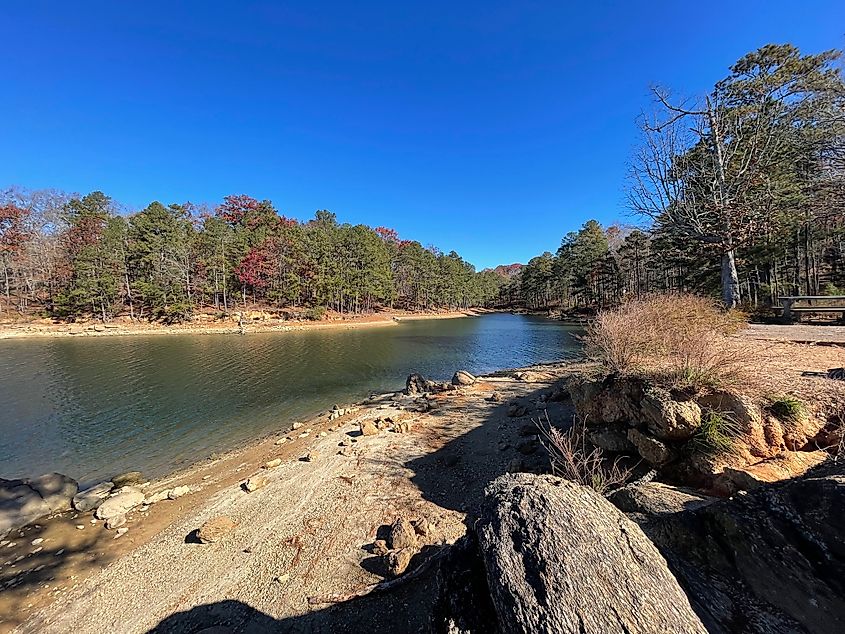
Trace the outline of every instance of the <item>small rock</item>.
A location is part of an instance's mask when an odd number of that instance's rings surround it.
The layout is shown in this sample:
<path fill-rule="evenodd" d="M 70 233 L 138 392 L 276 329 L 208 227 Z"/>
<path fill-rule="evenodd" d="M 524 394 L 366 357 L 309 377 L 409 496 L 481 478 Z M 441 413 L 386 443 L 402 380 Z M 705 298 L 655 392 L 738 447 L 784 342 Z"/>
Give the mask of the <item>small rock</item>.
<path fill-rule="evenodd" d="M 463 370 L 458 370 L 454 375 L 451 381 L 453 385 L 458 385 L 465 386 L 474 384 L 477 380 L 476 377 L 467 371 Z"/>
<path fill-rule="evenodd" d="M 419 536 L 424 537 L 428 537 L 432 532 L 432 527 L 430 522 L 426 518 L 422 518 L 411 522 L 415 531 Z"/>
<path fill-rule="evenodd" d="M 378 539 L 373 542 L 372 553 L 378 556 L 383 556 L 389 553 L 389 549 L 385 540 L 381 539 Z"/>
<path fill-rule="evenodd" d="M 246 480 L 243 486 L 247 492 L 253 492 L 261 488 L 262 488 L 268 484 L 268 478 L 258 475 L 257 476 L 253 476 Z"/>
<path fill-rule="evenodd" d="M 406 571 L 414 554 L 414 550 L 411 548 L 405 548 L 391 551 L 386 555 L 386 561 L 388 569 L 392 575 L 396 576 L 400 575 Z"/>
<path fill-rule="evenodd" d="M 126 513 L 145 501 L 145 496 L 143 492 L 136 488 L 131 486 L 127 486 L 122 488 L 115 494 L 103 501 L 101 505 L 96 509 L 95 516 L 99 519 L 108 519 L 112 517 Z"/>
<path fill-rule="evenodd" d="M 117 529 L 114 539 L 117 539 L 125 534 L 129 531 L 129 528 L 123 527 Z"/>
<path fill-rule="evenodd" d="M 392 430 L 396 433 L 409 433 L 411 430 L 411 421 L 401 421 L 394 424 Z"/>
<path fill-rule="evenodd" d="M 317 453 L 312 451 L 308 453 L 300 459 L 301 461 L 306 462 L 313 462 L 318 458 L 318 454 Z"/>
<path fill-rule="evenodd" d="M 167 496 L 168 500 L 174 500 L 187 494 L 190 493 L 190 486 L 179 486 L 173 488 L 168 491 Z"/>
<path fill-rule="evenodd" d="M 219 516 L 204 523 L 197 532 L 197 537 L 201 543 L 207 544 L 219 541 L 235 528 L 238 525 L 233 520 L 226 516 Z"/>
<path fill-rule="evenodd" d="M 103 482 L 78 493 L 73 498 L 73 506 L 77 511 L 84 512 L 96 509 L 109 495 L 114 488 L 113 482 Z"/>
<path fill-rule="evenodd" d="M 504 398 L 500 392 L 496 391 L 495 391 L 487 398 L 491 402 L 501 402 L 505 399 Z"/>
<path fill-rule="evenodd" d="M 319 435 L 321 437 L 325 437 L 327 436 L 327 432 L 325 431 L 321 431 Z"/>
<path fill-rule="evenodd" d="M 283 437 L 276 440 L 275 445 L 282 445 L 286 443 L 288 439 Z"/>
<path fill-rule="evenodd" d="M 351 448 L 353 447 L 345 446 L 338 451 L 338 454 L 346 457 L 350 457 L 354 455 L 354 450 Z"/>
<path fill-rule="evenodd" d="M 289 580 L 290 575 L 287 573 L 282 574 L 282 575 L 274 577 L 274 582 L 279 583 L 284 583 Z"/>
<path fill-rule="evenodd" d="M 359 428 L 362 435 L 367 436 L 377 435 L 380 430 L 373 421 L 367 420 L 359 423 Z"/>
<path fill-rule="evenodd" d="M 31 545 L 36 546 L 37 546 L 45 541 L 44 540 L 43 538 L 36 538 L 31 541 Z"/>
<path fill-rule="evenodd" d="M 388 546 L 392 549 L 415 548 L 417 545 L 417 534 L 411 522 L 403 516 L 396 519 L 390 528 L 387 541 Z"/>
<path fill-rule="evenodd" d="M 282 462 L 280 458 L 276 458 L 269 461 L 264 464 L 265 468 L 270 469 L 274 468 L 279 466 Z"/>
<path fill-rule="evenodd" d="M 126 515 L 122 514 L 108 518 L 105 523 L 105 528 L 110 530 L 118 528 L 122 526 L 126 523 Z"/>
<path fill-rule="evenodd" d="M 144 481 L 143 474 L 139 471 L 131 471 L 115 476 L 111 481 L 116 489 L 119 489 L 126 486 L 136 485 L 141 483 Z"/>
<path fill-rule="evenodd" d="M 79 530 L 84 530 L 85 526 L 83 525 L 76 525 L 76 529 Z"/>
<path fill-rule="evenodd" d="M 297 430 L 303 427 L 303 423 L 299 422 L 295 422 L 294 424 L 293 422 L 292 428 L 293 430 Z"/>
<path fill-rule="evenodd" d="M 304 438 L 309 436 L 310 434 L 309 430 L 304 432 L 298 435 L 298 438 Z"/>

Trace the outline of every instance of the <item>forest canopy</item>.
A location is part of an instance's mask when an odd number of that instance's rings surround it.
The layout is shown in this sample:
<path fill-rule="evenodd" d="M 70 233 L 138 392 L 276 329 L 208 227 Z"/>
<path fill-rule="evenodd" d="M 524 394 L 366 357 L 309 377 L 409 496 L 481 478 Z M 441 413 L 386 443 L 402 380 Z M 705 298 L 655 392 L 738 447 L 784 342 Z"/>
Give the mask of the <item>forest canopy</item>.
<path fill-rule="evenodd" d="M 211 308 L 224 312 L 249 306 L 290 307 L 329 309 L 342 313 L 362 313 L 385 307 L 400 307 L 412 310 L 461 309 L 488 304 L 498 296 L 499 278 L 491 272 L 479 273 L 454 251 L 446 254 L 411 240 L 401 240 L 394 229 L 340 223 L 332 212 L 320 209 L 310 221 L 301 222 L 281 216 L 271 203 L 243 195 L 228 196 L 214 208 L 197 208 L 189 203 L 165 205 L 156 201 L 134 214 L 120 214 L 111 198 L 98 191 L 80 197 L 53 191 L 31 191 L 13 188 L 0 195 L 0 265 L 2 269 L 3 309 L 24 312 L 41 310 L 54 317 L 72 319 L 94 315 L 105 321 L 119 314 L 168 322 L 186 319 L 198 308 Z"/>

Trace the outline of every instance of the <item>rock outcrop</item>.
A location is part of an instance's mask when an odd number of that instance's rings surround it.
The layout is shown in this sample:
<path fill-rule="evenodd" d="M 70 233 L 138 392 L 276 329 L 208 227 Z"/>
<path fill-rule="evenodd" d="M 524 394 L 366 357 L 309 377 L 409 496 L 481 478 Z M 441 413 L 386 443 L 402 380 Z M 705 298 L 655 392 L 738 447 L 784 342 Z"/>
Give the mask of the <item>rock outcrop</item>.
<path fill-rule="evenodd" d="M 589 380 L 578 376 L 567 385 L 579 420 L 584 422 L 588 439 L 597 446 L 609 452 L 637 455 L 653 467 L 658 468 L 667 479 L 684 484 L 709 488 L 729 494 L 753 485 L 757 478 L 741 476 L 747 469 L 792 475 L 800 474 L 802 470 L 770 469 L 764 464 L 757 469 L 757 464 L 783 455 L 786 450 L 810 451 L 825 444 L 822 436 L 824 424 L 807 415 L 795 420 L 779 420 L 773 412 L 767 412 L 749 396 L 724 390 L 704 390 L 697 393 L 665 389 L 637 378 L 608 376 L 600 380 Z M 730 450 L 711 448 L 708 438 L 729 439 Z M 734 478 L 725 477 L 726 469 L 738 473 Z M 803 463 L 816 461 L 799 458 L 792 462 Z"/>
<path fill-rule="evenodd" d="M 487 488 L 482 514 L 476 529 L 490 593 L 501 632 L 610 633 L 704 633 L 704 629 L 659 552 L 638 527 L 601 496 L 592 490 L 558 478 L 525 474 L 512 474 L 499 477 Z"/>
<path fill-rule="evenodd" d="M 692 604 L 711 634 L 774 634 L 801 633 L 834 634 L 845 630 L 845 462 L 828 461 L 804 476 L 760 487 L 751 492 L 694 509 L 657 518 L 643 525 L 644 530 L 668 561 L 671 569 L 691 599 Z"/>

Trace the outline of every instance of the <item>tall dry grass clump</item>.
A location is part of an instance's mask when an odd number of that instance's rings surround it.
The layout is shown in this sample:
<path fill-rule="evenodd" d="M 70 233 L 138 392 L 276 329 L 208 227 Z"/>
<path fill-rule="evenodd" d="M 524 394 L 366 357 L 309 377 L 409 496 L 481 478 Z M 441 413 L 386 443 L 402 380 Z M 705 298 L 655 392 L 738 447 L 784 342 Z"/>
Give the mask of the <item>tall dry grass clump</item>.
<path fill-rule="evenodd" d="M 589 326 L 585 337 L 587 354 L 600 362 L 612 373 L 643 375 L 679 388 L 725 387 L 741 383 L 748 377 L 754 364 L 754 355 L 735 335 L 744 322 L 740 315 L 723 311 L 710 299 L 687 294 L 658 294 L 630 301 L 617 308 L 601 312 Z"/>
<path fill-rule="evenodd" d="M 541 434 L 541 443 L 549 455 L 552 473 L 557 476 L 591 488 L 603 495 L 627 482 L 631 475 L 631 470 L 622 466 L 619 458 L 611 460 L 606 457 L 603 450 L 588 441 L 585 422 L 575 419 L 569 429 L 562 431 L 551 425 L 547 413 L 544 419 L 536 422 Z"/>

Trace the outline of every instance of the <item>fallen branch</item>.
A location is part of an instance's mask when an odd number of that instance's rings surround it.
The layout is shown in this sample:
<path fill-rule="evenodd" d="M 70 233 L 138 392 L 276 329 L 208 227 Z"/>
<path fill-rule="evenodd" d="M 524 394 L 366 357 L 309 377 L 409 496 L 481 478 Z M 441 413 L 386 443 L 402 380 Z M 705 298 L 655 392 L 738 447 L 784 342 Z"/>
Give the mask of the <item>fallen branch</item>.
<path fill-rule="evenodd" d="M 401 586 L 410 581 L 419 577 L 431 567 L 433 563 L 445 555 L 449 549 L 448 544 L 411 571 L 396 578 L 371 584 L 348 593 L 329 595 L 320 595 L 308 597 L 307 601 L 309 605 L 340 603 L 372 594 L 386 592 Z"/>

